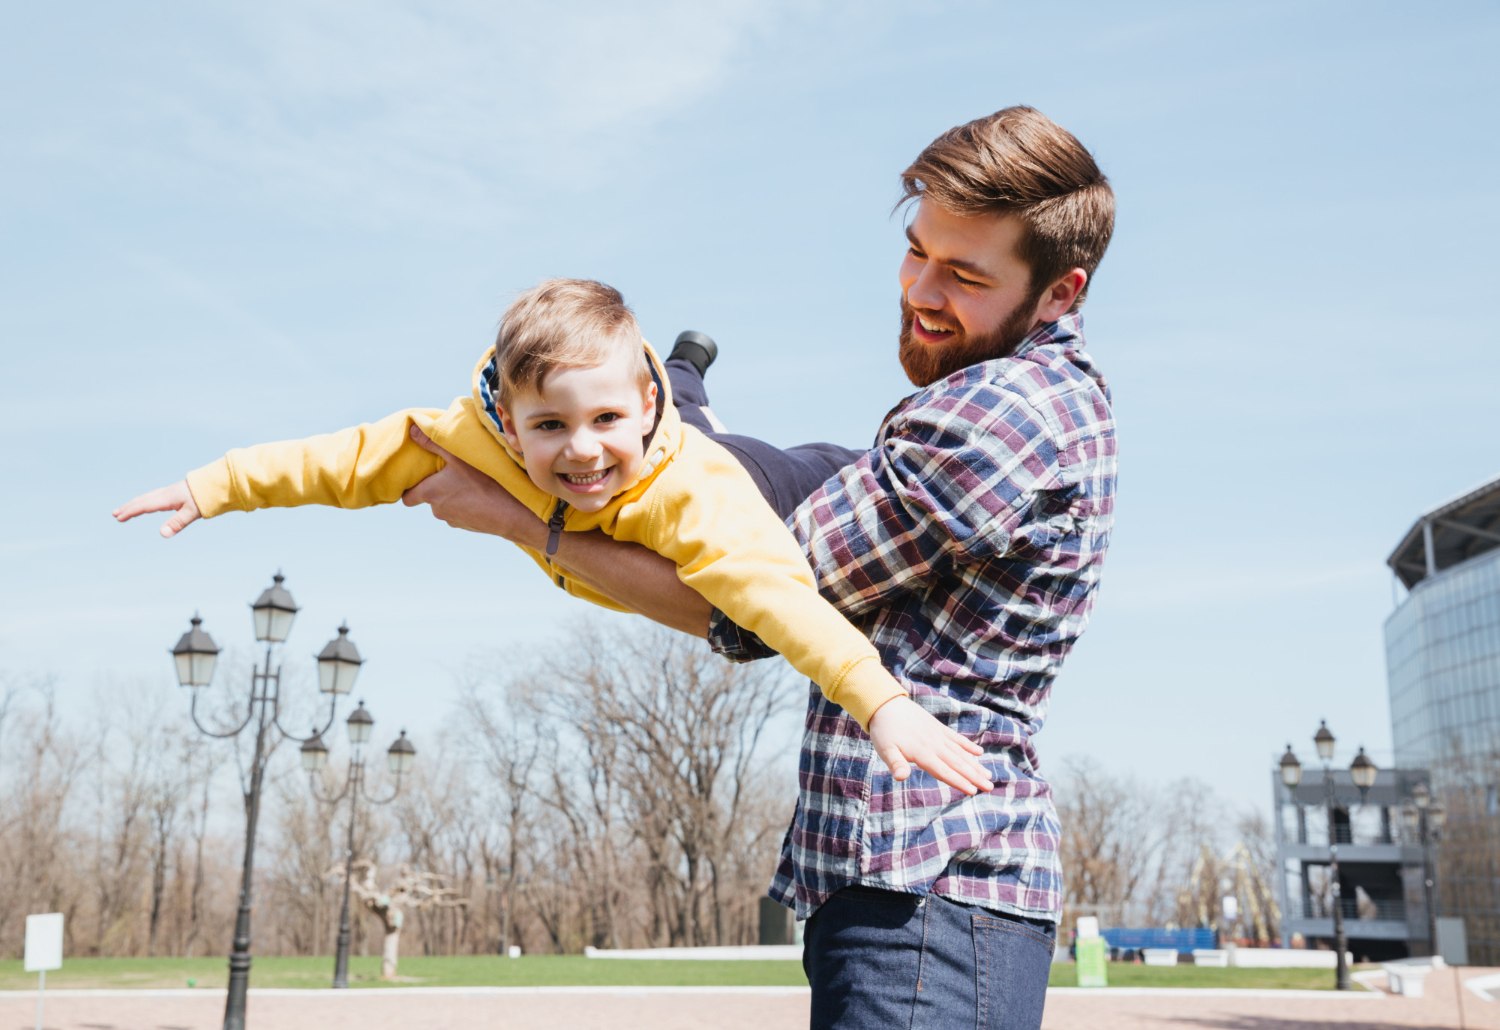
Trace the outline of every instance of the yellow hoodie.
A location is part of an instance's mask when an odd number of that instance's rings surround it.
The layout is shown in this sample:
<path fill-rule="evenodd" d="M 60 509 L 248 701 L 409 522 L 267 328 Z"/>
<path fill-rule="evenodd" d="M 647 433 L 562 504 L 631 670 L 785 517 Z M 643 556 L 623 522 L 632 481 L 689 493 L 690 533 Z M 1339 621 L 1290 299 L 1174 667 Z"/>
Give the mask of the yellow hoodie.
<path fill-rule="evenodd" d="M 872 643 L 818 594 L 804 553 L 732 454 L 678 418 L 659 359 L 646 347 L 658 385 L 658 424 L 646 443 L 646 459 L 639 477 L 597 512 L 579 512 L 534 485 L 501 431 L 495 411 L 493 347 L 478 361 L 471 396 L 457 398 L 447 409 L 415 408 L 336 433 L 233 450 L 222 458 L 188 474 L 187 482 L 202 516 L 313 503 L 352 508 L 397 502 L 405 491 L 442 467 L 442 460 L 411 441 L 407 426 L 414 424 L 446 450 L 496 481 L 545 522 L 561 514 L 564 531 L 600 530 L 614 538 L 643 545 L 675 562 L 679 578 L 740 626 L 755 633 L 866 728 L 876 708 L 906 691 L 883 667 Z M 569 593 L 617 611 L 618 604 L 569 577 L 538 550 L 522 548 Z"/>

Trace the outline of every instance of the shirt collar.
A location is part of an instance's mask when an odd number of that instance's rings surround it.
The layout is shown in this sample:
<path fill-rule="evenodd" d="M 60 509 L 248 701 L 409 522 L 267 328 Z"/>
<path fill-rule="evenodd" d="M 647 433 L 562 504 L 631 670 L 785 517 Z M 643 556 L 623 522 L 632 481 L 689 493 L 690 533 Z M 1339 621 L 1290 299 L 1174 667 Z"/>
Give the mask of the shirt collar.
<path fill-rule="evenodd" d="M 1084 346 L 1083 321 L 1082 313 L 1074 311 L 1065 314 L 1055 321 L 1043 324 L 1032 331 L 1016 348 L 1010 357 L 1020 357 L 1041 346 L 1060 346 L 1068 350 L 1082 350 Z"/>

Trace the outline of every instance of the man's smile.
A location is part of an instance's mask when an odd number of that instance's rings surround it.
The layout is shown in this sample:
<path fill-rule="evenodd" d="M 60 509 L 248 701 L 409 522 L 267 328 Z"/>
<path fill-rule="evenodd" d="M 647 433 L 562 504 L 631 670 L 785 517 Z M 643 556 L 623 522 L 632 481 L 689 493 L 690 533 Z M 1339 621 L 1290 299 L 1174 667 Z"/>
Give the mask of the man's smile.
<path fill-rule="evenodd" d="M 932 343 L 939 342 L 953 335 L 956 330 L 944 326 L 941 323 L 919 313 L 913 312 L 913 330 L 918 339 L 926 343 Z"/>

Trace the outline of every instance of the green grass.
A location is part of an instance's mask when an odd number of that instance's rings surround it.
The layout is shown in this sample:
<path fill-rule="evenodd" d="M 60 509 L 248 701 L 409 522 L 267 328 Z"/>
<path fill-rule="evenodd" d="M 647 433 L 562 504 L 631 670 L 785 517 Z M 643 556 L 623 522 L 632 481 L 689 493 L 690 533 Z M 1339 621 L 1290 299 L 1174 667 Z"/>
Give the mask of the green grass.
<path fill-rule="evenodd" d="M 602 960 L 571 956 L 527 956 L 517 959 L 483 956 L 405 957 L 400 961 L 398 983 L 380 982 L 378 957 L 355 957 L 350 960 L 350 987 L 394 989 L 404 986 L 802 986 L 806 983 L 799 961 Z M 180 988 L 223 989 L 228 981 L 225 957 L 132 959 L 67 958 L 62 969 L 47 974 L 48 988 Z M 1180 987 L 1265 989 L 1334 989 L 1333 970 L 1206 968 L 1191 966 L 1159 967 L 1113 962 L 1107 968 L 1111 987 Z M 334 965 L 332 956 L 314 957 L 259 957 L 252 960 L 251 987 L 325 988 L 330 985 Z M 24 972 L 20 960 L 0 962 L 0 990 L 35 989 L 38 975 Z M 1052 967 L 1051 986 L 1075 986 L 1075 966 L 1063 962 Z"/>
<path fill-rule="evenodd" d="M 1166 966 L 1149 966 L 1142 964 L 1116 962 L 1107 964 L 1107 979 L 1111 987 L 1270 989 L 1335 990 L 1335 973 L 1333 969 L 1309 969 L 1299 968 L 1281 969 L 1197 967 L 1192 965 Z M 1076 967 L 1069 962 L 1053 965 L 1048 986 L 1069 987 L 1077 985 Z"/>
<path fill-rule="evenodd" d="M 799 961 L 596 960 L 574 955 L 557 956 L 526 956 L 516 959 L 487 956 L 402 957 L 398 969 L 399 980 L 391 984 L 379 980 L 379 957 L 350 957 L 349 972 L 350 988 L 398 988 L 404 986 L 497 986 L 626 985 L 655 986 L 803 986 L 806 982 Z M 133 959 L 65 958 L 63 969 L 47 973 L 48 988 L 180 988 L 190 986 L 223 989 L 227 984 L 227 961 L 224 957 Z M 325 988 L 331 985 L 334 957 L 271 957 L 253 958 L 250 987 Z M 0 990 L 35 989 L 38 974 L 24 972 L 20 961 L 0 962 Z"/>

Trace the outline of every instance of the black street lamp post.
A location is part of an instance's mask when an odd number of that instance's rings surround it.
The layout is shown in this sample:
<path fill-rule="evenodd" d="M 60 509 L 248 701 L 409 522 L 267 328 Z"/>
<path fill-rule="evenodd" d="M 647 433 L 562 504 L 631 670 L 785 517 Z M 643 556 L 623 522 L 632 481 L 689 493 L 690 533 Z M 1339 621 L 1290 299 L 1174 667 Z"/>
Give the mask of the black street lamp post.
<path fill-rule="evenodd" d="M 1423 854 L 1424 897 L 1427 915 L 1429 936 L 1429 954 L 1438 956 L 1437 925 L 1437 908 L 1432 857 L 1432 845 L 1440 839 L 1445 822 L 1445 807 L 1441 801 L 1434 800 L 1426 783 L 1419 783 L 1411 790 L 1411 800 L 1403 806 L 1402 815 L 1409 836 L 1421 845 Z"/>
<path fill-rule="evenodd" d="M 373 732 L 374 719 L 361 702 L 346 722 L 352 748 L 344 785 L 336 794 L 325 796 L 318 789 L 316 775 L 326 767 L 328 750 L 319 733 L 309 737 L 301 746 L 302 764 L 309 774 L 313 793 L 318 800 L 335 806 L 347 796 L 350 804 L 347 832 L 344 879 L 333 983 L 334 988 L 348 988 L 348 962 L 351 931 L 350 898 L 358 800 L 362 796 L 369 804 L 384 805 L 394 800 L 401 790 L 401 778 L 414 764 L 416 751 L 403 730 L 387 751 L 388 770 L 396 777 L 392 792 L 384 798 L 373 797 L 366 788 L 363 748 Z"/>
<path fill-rule="evenodd" d="M 1330 854 L 1330 872 L 1336 957 L 1336 988 L 1341 991 L 1351 989 L 1347 957 L 1347 945 L 1338 861 L 1338 845 L 1335 813 L 1338 800 L 1331 764 L 1334 753 L 1335 738 L 1323 720 L 1313 739 L 1324 770 L 1323 786 Z M 1378 770 L 1361 746 L 1350 767 L 1351 778 L 1359 790 L 1361 805 L 1369 789 L 1374 784 Z M 1301 780 L 1302 766 L 1289 746 L 1279 761 L 1281 778 L 1296 804 L 1295 790 Z"/>
<path fill-rule="evenodd" d="M 267 644 L 263 668 L 253 669 L 245 717 L 232 729 L 222 730 L 205 726 L 197 714 L 199 689 L 210 685 L 220 649 L 203 629 L 197 614 L 191 620 L 191 627 L 172 648 L 179 684 L 192 689 L 191 716 L 199 731 L 218 739 L 235 738 L 254 723 L 255 743 L 247 781 L 242 780 L 246 827 L 239 902 L 229 963 L 229 979 L 223 1030 L 244 1030 L 250 965 L 250 924 L 255 840 L 265 768 L 270 755 L 269 738 L 273 730 L 288 739 L 303 741 L 279 726 L 280 665 L 272 668 L 273 649 L 287 638 L 298 608 L 283 584 L 281 573 L 251 606 L 257 641 Z M 339 696 L 350 690 L 362 662 L 344 627 L 317 657 L 321 691 L 331 696 L 328 720 L 318 736 L 333 723 Z"/>

